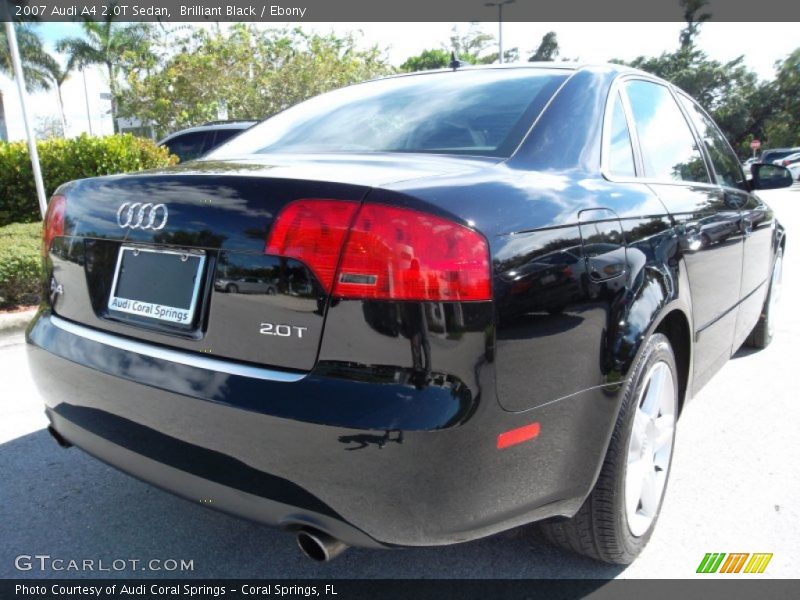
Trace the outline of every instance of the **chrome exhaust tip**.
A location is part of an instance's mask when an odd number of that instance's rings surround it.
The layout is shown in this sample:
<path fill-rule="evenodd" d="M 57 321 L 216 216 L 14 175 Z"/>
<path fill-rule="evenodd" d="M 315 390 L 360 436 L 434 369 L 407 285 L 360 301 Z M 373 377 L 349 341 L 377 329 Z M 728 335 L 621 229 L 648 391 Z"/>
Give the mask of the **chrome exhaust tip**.
<path fill-rule="evenodd" d="M 297 543 L 300 549 L 307 557 L 318 562 L 326 562 L 331 560 L 347 549 L 348 547 L 345 543 L 321 531 L 308 529 L 303 529 L 297 533 L 296 537 Z"/>

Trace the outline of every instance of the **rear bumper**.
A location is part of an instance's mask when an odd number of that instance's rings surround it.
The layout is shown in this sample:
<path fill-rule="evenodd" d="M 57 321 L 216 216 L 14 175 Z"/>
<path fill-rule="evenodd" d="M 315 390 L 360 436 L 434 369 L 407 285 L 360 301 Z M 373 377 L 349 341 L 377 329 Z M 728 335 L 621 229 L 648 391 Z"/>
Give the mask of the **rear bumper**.
<path fill-rule="evenodd" d="M 68 441 L 119 469 L 190 500 L 259 522 L 288 528 L 314 526 L 352 545 L 374 547 L 393 545 L 437 545 L 469 540 L 550 516 L 573 514 L 593 486 L 616 414 L 617 395 L 597 388 L 518 414 L 502 410 L 492 393 L 480 393 L 468 401 L 449 398 L 424 386 L 406 386 L 404 393 L 386 384 L 310 374 L 296 381 L 270 381 L 179 363 L 126 350 L 57 327 L 48 312 L 42 312 L 28 330 L 29 363 L 53 427 Z M 535 422 L 541 423 L 541 434 L 534 440 L 503 450 L 496 450 L 497 434 Z M 348 398 L 373 399 L 369 414 L 355 415 Z M 478 375 L 482 390 L 494 390 L 493 369 L 488 366 Z M 381 423 L 381 427 L 362 427 L 366 422 Z M 331 414 L 331 424 L 324 424 L 325 414 Z M 396 412 L 396 428 L 388 411 Z"/>

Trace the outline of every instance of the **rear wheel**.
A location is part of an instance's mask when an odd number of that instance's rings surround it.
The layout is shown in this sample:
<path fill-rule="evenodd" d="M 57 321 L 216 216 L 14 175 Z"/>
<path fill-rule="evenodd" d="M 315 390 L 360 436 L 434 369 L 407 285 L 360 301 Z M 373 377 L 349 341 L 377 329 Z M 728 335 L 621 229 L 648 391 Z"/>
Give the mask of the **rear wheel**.
<path fill-rule="evenodd" d="M 655 334 L 647 341 L 625 391 L 621 408 L 602 469 L 595 487 L 574 517 L 542 522 L 541 529 L 549 540 L 559 546 L 606 562 L 625 564 L 632 562 L 648 542 L 657 521 L 668 479 L 674 443 L 675 425 L 678 409 L 678 393 L 677 372 L 674 355 L 668 339 L 663 334 Z"/>
<path fill-rule="evenodd" d="M 760 349 L 766 348 L 771 343 L 774 333 L 776 314 L 776 307 L 780 299 L 782 283 L 782 267 L 783 251 L 779 248 L 775 261 L 770 281 L 770 285 L 761 314 L 757 323 L 745 342 L 748 346 Z"/>

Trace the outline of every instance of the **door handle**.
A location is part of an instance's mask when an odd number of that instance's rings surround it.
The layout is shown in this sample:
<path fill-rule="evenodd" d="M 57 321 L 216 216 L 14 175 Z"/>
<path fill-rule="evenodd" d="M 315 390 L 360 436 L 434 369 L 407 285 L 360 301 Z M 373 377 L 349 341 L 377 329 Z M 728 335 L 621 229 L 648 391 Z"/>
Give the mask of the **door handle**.
<path fill-rule="evenodd" d="M 751 235 L 753 228 L 753 224 L 752 220 L 748 217 L 743 217 L 740 222 L 740 228 L 745 237 L 747 237 Z"/>

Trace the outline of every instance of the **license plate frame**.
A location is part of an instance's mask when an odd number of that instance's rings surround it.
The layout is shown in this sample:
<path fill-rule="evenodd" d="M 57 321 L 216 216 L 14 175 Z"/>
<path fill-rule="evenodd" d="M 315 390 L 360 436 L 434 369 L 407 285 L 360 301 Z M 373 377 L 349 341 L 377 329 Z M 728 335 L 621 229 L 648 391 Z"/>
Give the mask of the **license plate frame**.
<path fill-rule="evenodd" d="M 143 318 L 150 323 L 158 323 L 174 326 L 191 326 L 195 319 L 206 260 L 206 252 L 201 250 L 186 250 L 153 248 L 129 245 L 121 245 L 119 249 L 109 296 L 106 306 L 108 311 L 113 314 L 121 313 Z M 180 257 L 182 263 L 188 260 L 198 260 L 194 271 L 194 280 L 188 307 L 176 306 L 134 298 L 128 298 L 117 295 L 121 279 L 121 269 L 127 252 L 131 252 L 136 257 L 143 253 L 155 255 Z"/>

